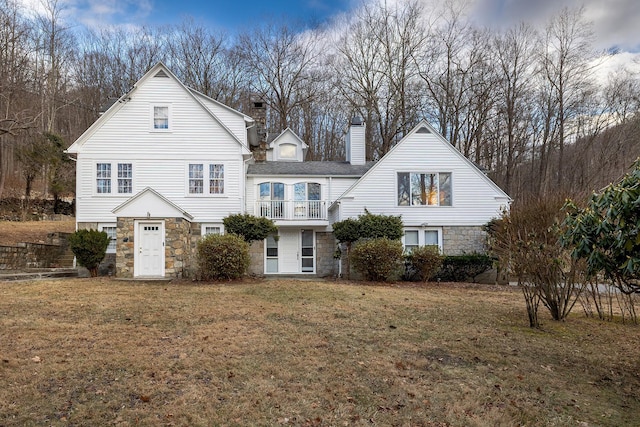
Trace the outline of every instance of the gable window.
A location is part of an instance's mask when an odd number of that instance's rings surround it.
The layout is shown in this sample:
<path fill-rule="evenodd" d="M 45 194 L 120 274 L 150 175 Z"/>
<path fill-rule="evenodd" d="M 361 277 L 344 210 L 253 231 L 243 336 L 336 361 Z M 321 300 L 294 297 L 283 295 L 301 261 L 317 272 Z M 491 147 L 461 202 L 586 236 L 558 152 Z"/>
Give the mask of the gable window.
<path fill-rule="evenodd" d="M 153 106 L 153 130 L 169 130 L 169 106 Z"/>
<path fill-rule="evenodd" d="M 406 228 L 402 241 L 406 252 L 410 252 L 420 246 L 437 246 L 442 253 L 442 228 L 414 228 L 416 229 Z"/>
<path fill-rule="evenodd" d="M 446 172 L 432 173 L 406 172 L 401 172 L 397 174 L 397 186 L 398 206 L 418 206 L 422 205 L 435 206 L 452 206 L 451 183 L 451 173 Z"/>
<path fill-rule="evenodd" d="M 224 194 L 224 164 L 208 163 L 190 163 L 188 166 L 188 194 L 193 195 L 220 195 Z M 207 171 L 207 179 L 205 182 L 205 171 Z"/>
<path fill-rule="evenodd" d="M 284 143 L 279 145 L 279 158 L 284 159 L 295 159 L 297 158 L 296 154 L 296 146 L 297 145 L 293 144 Z"/>
<path fill-rule="evenodd" d="M 96 164 L 96 194 L 110 194 L 114 193 L 119 194 L 131 194 L 133 190 L 133 171 L 131 163 L 111 163 L 105 162 Z M 113 170 L 118 171 L 114 174 Z"/>

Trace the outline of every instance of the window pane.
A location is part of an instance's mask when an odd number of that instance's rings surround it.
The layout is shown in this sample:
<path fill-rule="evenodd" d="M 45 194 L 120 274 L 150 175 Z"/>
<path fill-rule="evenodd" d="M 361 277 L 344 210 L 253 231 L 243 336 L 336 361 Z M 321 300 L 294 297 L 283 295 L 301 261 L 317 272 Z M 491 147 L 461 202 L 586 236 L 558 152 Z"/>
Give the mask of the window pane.
<path fill-rule="evenodd" d="M 438 205 L 438 174 L 427 174 L 424 175 L 427 182 L 428 190 L 426 200 L 428 205 Z"/>
<path fill-rule="evenodd" d="M 415 173 L 411 173 L 411 205 L 422 205 L 426 204 L 426 178 L 425 174 Z"/>
<path fill-rule="evenodd" d="M 224 194 L 224 165 L 218 164 L 211 164 L 209 166 L 210 186 L 209 184 L 210 189 L 209 190 L 211 194 Z"/>
<path fill-rule="evenodd" d="M 302 246 L 303 248 L 308 247 L 313 247 L 313 231 L 311 230 L 302 230 Z"/>
<path fill-rule="evenodd" d="M 270 196 L 270 183 L 261 183 L 260 185 L 259 183 L 259 188 L 260 200 L 269 200 Z"/>
<path fill-rule="evenodd" d="M 96 178 L 97 176 L 96 189 L 97 193 L 102 194 L 107 194 L 111 193 L 111 163 L 98 163 L 97 165 Z"/>
<path fill-rule="evenodd" d="M 272 189 L 273 191 L 272 196 L 272 200 L 284 200 L 284 184 L 282 183 L 272 183 Z"/>
<path fill-rule="evenodd" d="M 189 194 L 202 194 L 204 186 L 203 177 L 203 164 L 189 164 Z"/>
<path fill-rule="evenodd" d="M 436 230 L 425 230 L 425 245 L 433 245 L 438 246 L 439 242 L 438 235 L 438 231 Z"/>
<path fill-rule="evenodd" d="M 202 235 L 210 235 L 208 234 L 220 235 L 221 233 L 221 227 L 217 226 L 205 226 Z"/>
<path fill-rule="evenodd" d="M 154 106 L 154 129 L 168 129 L 168 107 L 162 107 Z"/>
<path fill-rule="evenodd" d="M 305 201 L 306 199 L 306 183 L 297 183 L 295 184 L 294 185 L 294 200 L 297 201 Z"/>
<path fill-rule="evenodd" d="M 452 193 L 451 186 L 452 188 L 451 182 L 451 173 L 439 173 L 440 181 L 440 206 L 452 206 L 452 200 L 451 191 Z"/>
<path fill-rule="evenodd" d="M 410 203 L 409 190 L 410 186 L 409 181 L 409 173 L 398 173 L 398 206 L 408 206 Z"/>
<path fill-rule="evenodd" d="M 109 236 L 110 240 L 109 244 L 107 248 L 107 253 L 115 253 L 116 249 L 116 227 L 114 226 L 103 226 L 101 231 L 105 232 Z"/>
<path fill-rule="evenodd" d="M 316 201 L 321 200 L 321 185 L 317 183 L 309 183 L 308 186 L 308 200 L 311 200 Z"/>
<path fill-rule="evenodd" d="M 278 271 L 278 259 L 276 258 L 269 258 L 271 259 L 267 259 L 266 266 L 266 272 L 269 273 L 277 273 Z"/>
<path fill-rule="evenodd" d="M 405 245 L 418 245 L 418 230 L 406 230 L 405 233 Z"/>
<path fill-rule="evenodd" d="M 126 164 L 118 164 L 118 193 L 132 193 L 132 164 L 128 163 Z"/>

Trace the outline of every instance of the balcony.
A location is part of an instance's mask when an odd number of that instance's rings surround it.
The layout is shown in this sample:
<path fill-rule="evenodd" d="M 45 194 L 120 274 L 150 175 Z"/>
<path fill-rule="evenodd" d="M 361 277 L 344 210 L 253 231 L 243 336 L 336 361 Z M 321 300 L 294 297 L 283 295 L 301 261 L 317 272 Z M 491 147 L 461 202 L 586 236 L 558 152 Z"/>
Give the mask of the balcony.
<path fill-rule="evenodd" d="M 311 200 L 303 201 L 293 201 L 275 200 L 273 201 L 257 201 L 255 211 L 257 216 L 265 217 L 274 220 L 291 220 L 295 221 L 316 220 L 327 220 L 327 210 L 326 201 Z"/>

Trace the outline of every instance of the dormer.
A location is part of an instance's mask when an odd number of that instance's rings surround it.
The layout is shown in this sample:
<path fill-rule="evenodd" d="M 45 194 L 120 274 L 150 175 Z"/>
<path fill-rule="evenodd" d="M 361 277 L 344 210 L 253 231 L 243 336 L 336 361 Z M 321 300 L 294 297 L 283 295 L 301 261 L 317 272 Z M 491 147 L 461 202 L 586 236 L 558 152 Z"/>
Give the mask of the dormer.
<path fill-rule="evenodd" d="M 289 128 L 287 128 L 270 143 L 267 153 L 267 161 L 278 161 L 303 162 L 307 152 L 308 145 L 303 141 Z"/>

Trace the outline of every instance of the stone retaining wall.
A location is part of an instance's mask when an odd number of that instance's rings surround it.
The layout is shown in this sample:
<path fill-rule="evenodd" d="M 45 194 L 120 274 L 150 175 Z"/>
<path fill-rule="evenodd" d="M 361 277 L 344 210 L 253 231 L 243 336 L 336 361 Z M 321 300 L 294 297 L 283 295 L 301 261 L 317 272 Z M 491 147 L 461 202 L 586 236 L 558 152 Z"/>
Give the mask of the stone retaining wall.
<path fill-rule="evenodd" d="M 65 252 L 68 246 L 66 239 L 67 233 L 50 233 L 47 238 L 48 243 L 44 244 L 40 243 L 19 243 L 14 246 L 0 246 L 0 270 L 16 270 L 32 268 L 48 268 L 59 267 L 58 262 L 60 258 Z"/>

